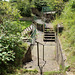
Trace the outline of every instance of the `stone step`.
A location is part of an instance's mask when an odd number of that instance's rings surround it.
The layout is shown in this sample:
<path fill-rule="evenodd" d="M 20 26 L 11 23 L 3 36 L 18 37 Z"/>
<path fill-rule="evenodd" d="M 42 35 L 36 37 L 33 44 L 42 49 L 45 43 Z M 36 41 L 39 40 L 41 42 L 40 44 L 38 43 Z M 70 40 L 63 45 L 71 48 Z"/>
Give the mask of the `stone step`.
<path fill-rule="evenodd" d="M 49 28 L 49 30 L 45 29 L 45 31 L 53 31 L 55 30 L 50 30 Z"/>
<path fill-rule="evenodd" d="M 55 34 L 44 34 L 44 36 L 55 36 Z"/>
<path fill-rule="evenodd" d="M 55 33 L 44 33 L 44 36 L 55 36 Z"/>
<path fill-rule="evenodd" d="M 47 42 L 55 42 L 55 39 L 45 39 L 44 37 L 44 41 Z"/>
<path fill-rule="evenodd" d="M 46 27 L 45 29 L 54 29 L 52 28 Z"/>
<path fill-rule="evenodd" d="M 44 34 L 44 39 L 42 39 L 46 42 L 55 42 L 55 32 L 53 28 L 48 28 L 50 27 L 46 28 L 45 27 Z"/>
<path fill-rule="evenodd" d="M 55 39 L 55 36 L 44 36 L 45 40 L 46 38 L 49 39 Z"/>
<path fill-rule="evenodd" d="M 49 33 L 54 32 L 55 34 L 55 31 L 44 31 L 44 33 L 48 33 L 51 32 Z"/>
<path fill-rule="evenodd" d="M 46 39 L 55 39 L 55 37 L 43 37 Z"/>
<path fill-rule="evenodd" d="M 46 37 L 56 37 L 54 36 L 43 36 Z"/>
<path fill-rule="evenodd" d="M 55 34 L 55 32 L 44 32 L 44 34 Z"/>

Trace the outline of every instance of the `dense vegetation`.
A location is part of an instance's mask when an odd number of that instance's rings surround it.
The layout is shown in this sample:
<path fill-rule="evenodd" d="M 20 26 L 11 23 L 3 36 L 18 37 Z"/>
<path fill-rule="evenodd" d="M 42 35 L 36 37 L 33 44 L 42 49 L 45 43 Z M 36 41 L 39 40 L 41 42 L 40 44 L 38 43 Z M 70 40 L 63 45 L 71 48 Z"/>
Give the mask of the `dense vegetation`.
<path fill-rule="evenodd" d="M 54 22 L 54 26 L 55 28 L 57 24 L 59 24 L 63 23 L 64 27 L 64 31 L 60 34 L 60 37 L 62 42 L 63 50 L 66 52 L 67 60 L 69 63 L 71 67 L 71 71 L 75 72 L 75 68 L 74 70 L 75 66 L 75 0 L 69 0 L 65 5 L 65 7 L 60 17 L 57 17 L 55 21 Z"/>
<path fill-rule="evenodd" d="M 63 11 L 64 5 L 64 1 L 68 1 L 66 0 L 62 1 L 64 0 L 10 0 L 10 2 L 8 2 L 0 0 L 0 75 L 6 75 L 7 73 L 11 73 L 15 71 L 15 68 L 19 67 L 17 66 L 22 66 L 22 59 L 25 53 L 27 48 L 27 44 L 22 41 L 22 39 L 21 32 L 33 22 L 26 21 L 22 22 L 24 21 L 19 21 L 19 18 L 24 17 L 30 17 L 32 16 L 31 9 L 31 8 L 35 7 L 36 8 L 40 11 L 42 10 L 42 6 L 50 6 L 51 10 L 53 10 L 57 11 L 58 14 L 61 14 L 62 9 Z M 63 19 L 63 21 L 67 21 L 65 22 L 64 22 L 65 24 L 63 25 L 66 25 L 66 23 L 67 22 L 67 25 L 68 24 L 70 20 L 66 19 L 66 17 L 69 18 L 69 17 L 70 16 L 71 22 L 74 27 L 73 23 L 74 19 L 73 21 L 72 18 L 75 18 L 70 15 L 69 14 L 71 13 L 73 15 L 74 13 L 73 14 L 75 6 L 74 5 L 75 3 L 74 2 L 70 4 L 71 5 L 69 6 L 69 4 L 67 4 L 69 7 L 69 8 L 68 10 L 67 7 L 67 6 L 65 8 L 63 12 L 67 11 L 65 10 L 69 11 L 68 16 L 67 15 L 64 17 L 62 16 L 66 14 L 62 13 L 61 17 L 62 17 L 64 18 L 60 20 L 62 21 Z M 68 28 L 69 30 L 70 26 L 69 24 Z M 72 44 L 74 41 L 69 38 L 71 40 L 69 41 L 73 41 Z M 72 6 L 72 10 L 71 11 L 71 7 L 70 7 L 71 6 Z M 72 47 L 74 45 L 73 43 Z M 71 27 L 73 28 L 72 25 Z M 67 20 L 64 20 L 65 19 Z M 65 30 L 66 32 L 66 29 Z"/>
<path fill-rule="evenodd" d="M 17 66 L 21 66 L 22 64 L 22 60 L 25 53 L 26 52 L 27 44 L 22 41 L 22 38 L 21 33 L 23 30 L 24 29 L 29 26 L 32 22 L 23 21 L 25 22 L 23 22 L 19 21 L 20 16 L 21 18 L 20 11 L 18 9 L 13 6 L 12 7 L 10 3 L 1 1 L 0 4 L 0 75 L 6 75 L 8 73 L 12 73 L 15 69 Z M 15 20 L 17 21 L 12 21 Z"/>

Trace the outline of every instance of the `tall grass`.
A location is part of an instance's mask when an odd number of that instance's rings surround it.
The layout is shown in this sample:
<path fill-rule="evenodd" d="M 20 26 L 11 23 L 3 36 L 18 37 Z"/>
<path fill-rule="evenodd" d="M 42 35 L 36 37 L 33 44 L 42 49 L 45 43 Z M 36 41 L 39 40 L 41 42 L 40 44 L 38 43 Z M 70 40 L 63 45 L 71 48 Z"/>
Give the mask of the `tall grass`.
<path fill-rule="evenodd" d="M 75 68 L 75 0 L 69 0 L 68 3 L 67 1 L 64 9 L 61 15 L 62 16 L 57 17 L 55 21 L 54 20 L 53 24 L 55 28 L 57 24 L 59 24 L 63 23 L 64 27 L 64 31 L 63 31 L 61 36 L 60 37 L 62 40 L 61 39 L 63 48 L 65 50 L 66 54 L 68 59 L 67 59 L 71 66 L 71 68 Z M 75 71 L 75 70 L 74 69 L 74 71 Z"/>

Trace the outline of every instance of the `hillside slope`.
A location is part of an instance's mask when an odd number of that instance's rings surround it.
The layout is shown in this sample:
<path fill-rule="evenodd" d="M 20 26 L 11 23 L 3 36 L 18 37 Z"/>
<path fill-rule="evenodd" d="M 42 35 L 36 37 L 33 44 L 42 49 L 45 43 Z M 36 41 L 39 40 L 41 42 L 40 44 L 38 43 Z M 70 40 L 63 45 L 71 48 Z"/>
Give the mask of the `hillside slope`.
<path fill-rule="evenodd" d="M 70 66 L 70 71 L 74 73 L 75 75 L 75 0 L 69 0 L 68 3 L 67 1 L 64 9 L 61 15 L 62 16 L 60 16 L 57 18 L 56 19 L 53 23 L 55 28 L 57 24 L 59 24 L 63 23 L 64 27 L 64 29 L 60 36 L 60 39 L 63 39 L 61 40 L 63 49 L 64 50 L 67 57 L 67 62 L 70 64 L 71 68 Z"/>

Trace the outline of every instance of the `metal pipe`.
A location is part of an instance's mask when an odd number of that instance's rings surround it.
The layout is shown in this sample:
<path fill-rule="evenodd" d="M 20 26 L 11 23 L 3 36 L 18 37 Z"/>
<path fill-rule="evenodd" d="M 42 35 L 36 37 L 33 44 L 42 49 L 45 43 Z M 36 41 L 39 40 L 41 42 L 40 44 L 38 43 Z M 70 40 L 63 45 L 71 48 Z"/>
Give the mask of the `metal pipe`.
<path fill-rule="evenodd" d="M 39 42 L 37 42 L 37 53 L 38 65 L 39 67 Z"/>
<path fill-rule="evenodd" d="M 43 62 L 44 60 L 44 44 L 43 46 Z"/>

